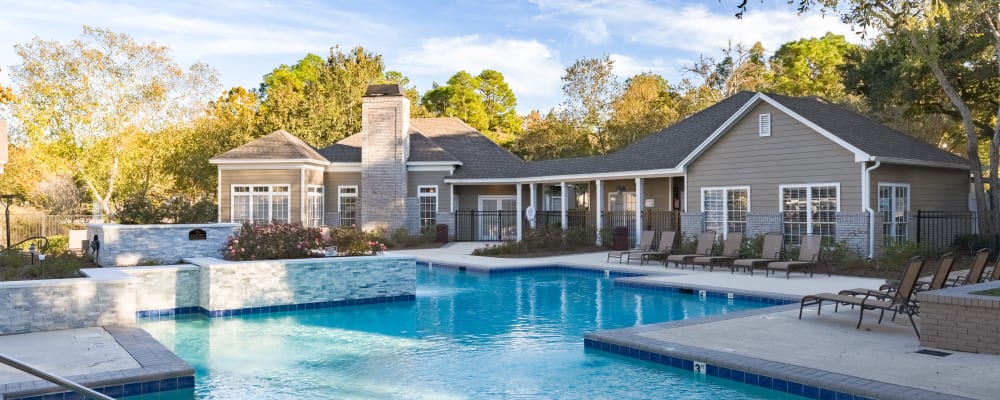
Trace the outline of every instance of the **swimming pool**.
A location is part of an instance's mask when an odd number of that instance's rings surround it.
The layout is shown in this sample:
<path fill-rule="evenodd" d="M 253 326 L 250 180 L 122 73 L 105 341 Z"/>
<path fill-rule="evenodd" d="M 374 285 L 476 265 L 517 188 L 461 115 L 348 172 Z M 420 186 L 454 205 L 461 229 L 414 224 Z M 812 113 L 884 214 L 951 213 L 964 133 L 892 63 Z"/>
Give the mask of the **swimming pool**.
<path fill-rule="evenodd" d="M 196 398 L 404 398 L 425 399 L 508 398 L 737 398 L 752 399 L 797 398 L 786 394 L 584 348 L 582 336 L 584 332 L 741 311 L 766 305 L 613 286 L 612 279 L 596 273 L 551 270 L 488 275 L 450 269 L 419 266 L 417 301 L 210 319 L 199 316 L 182 316 L 175 319 L 142 321 L 139 325 L 196 368 Z M 191 392 L 178 394 L 191 398 Z"/>

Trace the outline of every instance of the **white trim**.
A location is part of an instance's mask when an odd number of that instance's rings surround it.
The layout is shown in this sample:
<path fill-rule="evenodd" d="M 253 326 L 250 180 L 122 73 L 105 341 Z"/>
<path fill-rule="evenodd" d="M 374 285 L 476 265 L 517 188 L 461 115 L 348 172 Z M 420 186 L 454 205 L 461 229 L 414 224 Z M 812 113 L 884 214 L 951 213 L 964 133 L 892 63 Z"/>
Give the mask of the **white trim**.
<path fill-rule="evenodd" d="M 435 202 L 434 206 L 434 225 L 436 225 L 440 211 L 440 198 L 439 193 L 440 189 L 438 185 L 418 185 L 417 190 L 417 198 L 418 202 L 417 204 L 418 208 L 417 213 L 418 226 L 421 226 L 423 217 L 420 215 L 422 211 L 421 198 L 428 197 L 433 197 Z M 433 189 L 433 193 L 425 193 L 421 191 L 424 189 Z"/>
<path fill-rule="evenodd" d="M 762 113 L 758 115 L 758 137 L 770 137 L 772 132 L 772 126 L 771 113 Z"/>
<path fill-rule="evenodd" d="M 520 242 L 523 238 L 523 213 L 522 209 L 523 205 L 523 193 L 522 184 L 519 183 L 515 185 L 516 199 L 516 240 Z"/>
<path fill-rule="evenodd" d="M 870 195 L 871 177 L 871 172 L 880 167 L 882 161 L 876 160 L 874 164 L 869 168 L 866 163 L 862 163 L 862 210 L 868 213 L 869 220 L 868 241 L 868 258 L 871 259 L 874 257 L 875 243 L 875 232 L 874 228 L 875 222 L 875 212 L 871 207 Z"/>
<path fill-rule="evenodd" d="M 436 171 L 453 173 L 455 167 L 452 165 L 424 165 L 412 166 L 407 163 L 407 172 L 425 172 L 429 171 L 436 172 Z"/>
<path fill-rule="evenodd" d="M 221 169 L 217 168 L 217 197 L 219 204 L 217 207 L 217 222 L 222 223 L 221 205 L 222 203 L 222 188 L 221 190 L 222 183 L 222 179 L 221 175 L 222 175 Z M 230 207 L 232 207 L 231 198 L 230 199 Z M 228 220 L 231 224 L 232 219 Z"/>
<path fill-rule="evenodd" d="M 459 166 L 463 165 L 463 162 L 455 160 L 457 161 L 407 161 L 405 165 L 409 166 Z"/>
<path fill-rule="evenodd" d="M 326 166 L 325 171 L 330 172 L 362 172 L 362 167 L 361 163 L 331 163 L 330 165 Z"/>
<path fill-rule="evenodd" d="M 743 105 L 693 151 L 679 163 L 679 166 L 687 167 L 724 134 L 738 122 L 755 106 L 762 101 L 767 103 L 828 139 L 854 154 L 855 161 L 859 162 L 873 160 L 872 156 L 852 145 L 804 117 L 796 113 L 763 93 L 757 93 Z"/>
<path fill-rule="evenodd" d="M 343 197 L 352 197 L 356 199 L 355 204 L 355 212 L 360 211 L 360 191 L 358 185 L 337 185 L 337 206 L 338 220 L 336 226 L 343 226 L 342 222 L 343 218 L 342 201 Z M 344 196 L 342 189 L 354 189 L 354 193 L 348 193 L 348 196 Z M 355 225 L 357 225 L 358 216 L 355 214 Z"/>
<path fill-rule="evenodd" d="M 750 192 L 751 186 L 710 186 L 706 187 L 701 187 L 701 198 L 699 204 L 699 208 L 700 212 L 705 212 L 704 207 L 704 192 L 707 190 L 722 190 L 726 191 L 733 190 L 746 190 L 747 194 L 747 211 L 750 212 L 751 205 Z"/>
<path fill-rule="evenodd" d="M 746 212 L 750 214 L 752 205 L 751 196 L 751 186 L 713 186 L 711 187 L 701 187 L 699 207 L 701 213 L 706 213 L 704 206 L 706 191 L 722 191 L 723 210 L 722 232 L 723 238 L 728 237 L 729 218 L 728 197 L 728 193 L 731 191 L 745 191 L 747 196 L 746 205 Z M 743 221 L 744 225 L 749 221 Z"/>
<path fill-rule="evenodd" d="M 450 195 L 450 213 L 454 213 L 456 209 L 456 204 L 455 197 L 454 184 L 447 184 L 449 185 Z"/>
<path fill-rule="evenodd" d="M 320 208 L 319 212 L 320 222 L 319 226 L 325 225 L 325 185 L 309 184 L 306 187 L 306 199 L 307 197 L 306 205 L 303 209 L 304 221 L 304 226 L 309 226 L 310 218 L 309 212 L 310 200 L 314 197 L 319 197 L 321 201 L 319 203 Z M 311 192 L 308 190 L 315 188 L 321 189 L 316 192 Z"/>
<path fill-rule="evenodd" d="M 778 203 L 779 201 L 779 211 L 784 212 L 783 190 L 786 188 L 803 188 L 810 189 L 817 187 L 823 187 L 834 186 L 837 191 L 836 212 L 840 212 L 841 208 L 841 202 L 842 198 L 841 185 L 838 181 L 835 183 L 826 183 L 804 184 L 779 184 Z M 807 199 L 811 200 L 811 190 L 807 194 Z"/>
<path fill-rule="evenodd" d="M 606 180 L 611 180 L 630 179 L 638 177 L 651 178 L 679 176 L 684 174 L 684 168 L 673 168 L 667 169 L 628 171 L 608 172 L 609 173 L 590 174 L 552 175 L 506 178 L 451 179 L 445 178 L 444 181 L 449 183 L 472 184 L 503 184 L 526 183 L 556 183 L 564 181 L 572 182 L 575 181 L 587 181 L 599 179 Z"/>
<path fill-rule="evenodd" d="M 876 212 L 882 214 L 880 197 L 882 187 L 891 188 L 892 194 L 892 199 L 895 199 L 895 189 L 906 187 L 906 210 L 901 210 L 907 214 L 906 225 L 907 223 L 906 237 L 903 239 L 910 239 L 910 232 L 909 227 L 911 222 L 908 216 L 911 208 L 912 194 L 911 185 L 908 183 L 882 182 L 877 182 L 876 187 Z M 898 224 L 894 220 L 889 223 L 894 227 Z M 885 211 L 898 212 L 899 210 L 892 209 Z M 883 221 L 880 225 L 884 226 L 885 222 Z M 895 201 L 890 204 L 895 205 Z"/>
<path fill-rule="evenodd" d="M 904 159 L 885 157 L 876 157 L 872 159 L 878 161 L 890 164 L 905 165 L 930 167 L 969 170 L 969 164 L 959 164 L 938 162 L 915 160 Z"/>
<path fill-rule="evenodd" d="M 306 199 L 305 168 L 300 168 L 300 222 L 304 227 L 306 224 Z"/>
<path fill-rule="evenodd" d="M 236 164 L 218 165 L 219 170 L 234 171 L 259 170 L 282 170 L 307 169 L 321 172 L 325 169 L 321 166 L 283 163 L 278 164 Z"/>
<path fill-rule="evenodd" d="M 288 201 L 288 208 L 285 219 L 288 223 L 292 223 L 291 216 L 291 184 L 249 183 L 232 183 L 230 186 L 230 223 L 234 221 L 234 214 L 235 208 L 233 202 L 236 196 L 235 187 L 240 186 L 250 187 L 250 192 L 239 194 L 242 196 L 252 196 L 254 192 L 252 190 L 253 187 L 268 187 L 268 193 L 269 198 L 267 223 L 272 223 L 275 219 L 273 214 L 273 203 L 271 200 L 275 193 L 282 193 L 273 191 L 274 187 L 283 187 L 288 189 L 283 193 L 287 193 Z M 253 205 L 251 201 L 249 204 L 249 219 L 252 224 L 254 219 L 253 212 Z"/>
<path fill-rule="evenodd" d="M 208 163 L 217 165 L 230 164 L 251 164 L 255 165 L 266 164 L 297 164 L 301 163 L 314 164 L 325 166 L 330 163 L 327 161 L 305 158 L 299 159 L 210 159 Z"/>

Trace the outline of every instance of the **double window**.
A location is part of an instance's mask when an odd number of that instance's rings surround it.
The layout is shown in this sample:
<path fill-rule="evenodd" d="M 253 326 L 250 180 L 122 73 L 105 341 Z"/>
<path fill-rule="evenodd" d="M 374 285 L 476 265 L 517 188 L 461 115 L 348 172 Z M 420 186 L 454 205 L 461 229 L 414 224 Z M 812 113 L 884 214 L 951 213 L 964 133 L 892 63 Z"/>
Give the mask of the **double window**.
<path fill-rule="evenodd" d="M 323 186 L 311 185 L 307 187 L 307 217 L 306 222 L 307 226 L 316 227 L 322 226 L 324 223 L 323 214 L 324 216 L 324 190 Z"/>
<path fill-rule="evenodd" d="M 878 183 L 878 212 L 882 219 L 882 226 L 883 240 L 887 242 L 893 241 L 906 240 L 909 236 L 910 187 L 906 184 Z"/>
<path fill-rule="evenodd" d="M 231 190 L 231 220 L 236 223 L 242 223 L 247 222 L 256 224 L 277 223 L 288 223 L 290 218 L 290 185 L 232 185 Z"/>
<path fill-rule="evenodd" d="M 746 232 L 747 226 L 747 215 L 749 211 L 749 187 L 724 187 L 720 188 L 702 188 L 702 210 L 705 215 L 706 230 L 711 230 L 722 233 L 724 237 L 730 232 Z"/>
<path fill-rule="evenodd" d="M 419 211 L 420 229 L 423 231 L 434 228 L 436 224 L 436 217 L 438 209 L 438 186 L 418 186 Z"/>
<path fill-rule="evenodd" d="M 828 237 L 832 239 L 836 237 L 836 217 L 839 210 L 839 184 L 821 184 L 817 185 L 780 185 L 783 229 L 786 244 L 799 244 L 802 235 L 810 234 Z"/>
<path fill-rule="evenodd" d="M 338 186 L 338 210 L 340 218 L 340 225 L 344 227 L 349 227 L 356 226 L 357 222 L 358 200 L 358 186 Z"/>

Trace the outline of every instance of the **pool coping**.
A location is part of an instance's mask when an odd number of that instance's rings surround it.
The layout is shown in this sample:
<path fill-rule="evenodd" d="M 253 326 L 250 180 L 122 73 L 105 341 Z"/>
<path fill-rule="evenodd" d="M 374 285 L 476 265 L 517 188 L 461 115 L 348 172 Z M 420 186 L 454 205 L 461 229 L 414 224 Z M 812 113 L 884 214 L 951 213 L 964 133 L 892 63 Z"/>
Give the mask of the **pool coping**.
<path fill-rule="evenodd" d="M 695 291 L 709 297 L 720 297 L 775 304 L 769 307 L 694 319 L 642 325 L 633 327 L 584 333 L 584 347 L 694 372 L 696 362 L 703 363 L 702 374 L 814 399 L 829 400 L 868 400 L 872 399 L 905 400 L 937 399 L 948 400 L 971 399 L 965 397 L 853 376 L 819 369 L 729 353 L 640 336 L 640 333 L 665 330 L 747 317 L 778 313 L 796 309 L 802 297 L 787 294 L 733 289 L 706 285 L 696 285 L 644 280 L 649 277 L 676 275 L 668 272 L 645 274 L 631 272 L 615 272 L 615 268 L 597 267 L 567 263 L 549 263 L 511 267 L 500 267 L 481 265 L 461 265 L 423 260 L 418 257 L 417 266 L 422 264 L 491 274 L 519 272 L 552 268 L 628 275 L 614 279 L 615 286 L 670 292 L 691 293 Z"/>
<path fill-rule="evenodd" d="M 63 377 L 112 397 L 119 397 L 155 393 L 172 390 L 195 388 L 194 369 L 141 328 L 130 326 L 104 326 L 103 329 L 139 364 L 139 368 L 134 368 L 68 376 Z M 9 383 L 0 385 L 0 398 L 8 400 L 20 399 L 24 400 L 75 399 L 83 399 L 83 397 L 45 380 L 36 379 L 27 381 Z"/>

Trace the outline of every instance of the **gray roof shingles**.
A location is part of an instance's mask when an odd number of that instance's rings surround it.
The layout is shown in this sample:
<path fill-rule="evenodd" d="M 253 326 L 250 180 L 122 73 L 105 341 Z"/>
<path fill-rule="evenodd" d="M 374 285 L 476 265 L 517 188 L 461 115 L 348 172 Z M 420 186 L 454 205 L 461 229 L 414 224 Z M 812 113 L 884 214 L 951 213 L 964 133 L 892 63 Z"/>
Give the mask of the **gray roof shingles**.
<path fill-rule="evenodd" d="M 284 130 L 279 130 L 238 147 L 215 156 L 210 160 L 251 160 L 255 159 L 274 160 L 300 160 L 305 159 L 324 162 L 328 161 L 316 149 Z"/>

